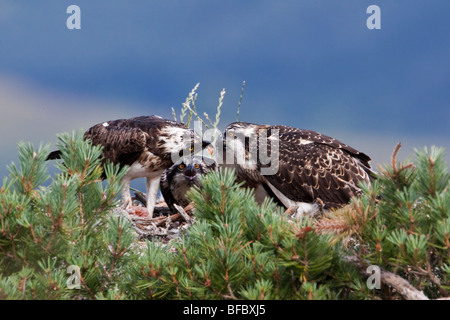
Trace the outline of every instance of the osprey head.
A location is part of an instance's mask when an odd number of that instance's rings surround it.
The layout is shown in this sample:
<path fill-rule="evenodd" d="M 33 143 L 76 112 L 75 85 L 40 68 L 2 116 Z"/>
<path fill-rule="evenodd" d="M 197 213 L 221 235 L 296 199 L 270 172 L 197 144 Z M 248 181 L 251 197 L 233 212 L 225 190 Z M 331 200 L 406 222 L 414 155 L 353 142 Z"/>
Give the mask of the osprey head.
<path fill-rule="evenodd" d="M 161 189 L 161 193 L 172 212 L 177 212 L 177 211 L 173 204 L 177 204 L 183 207 L 187 206 L 190 201 L 187 196 L 187 192 L 194 187 L 201 187 L 202 181 L 201 177 L 211 171 L 217 169 L 217 164 L 214 159 L 206 157 L 196 156 L 189 156 L 181 159 L 163 172 L 160 185 Z"/>
<path fill-rule="evenodd" d="M 223 134 L 223 150 L 225 157 L 224 164 L 232 165 L 236 164 L 240 165 L 253 167 L 256 163 L 256 155 L 258 140 L 258 129 L 265 127 L 256 124 L 241 122 L 236 122 L 228 125 Z"/>
<path fill-rule="evenodd" d="M 165 153 L 170 154 L 172 162 L 174 163 L 178 162 L 181 158 L 196 154 L 200 152 L 205 149 L 207 149 L 211 152 L 212 147 L 210 142 L 202 139 L 199 135 L 194 132 L 193 130 L 174 126 L 168 126 L 170 127 L 163 128 L 161 132 L 160 141 L 162 147 Z"/>
<path fill-rule="evenodd" d="M 243 122 L 234 122 L 227 126 L 224 132 L 223 136 L 224 140 L 228 137 L 244 136 L 248 137 L 256 134 L 258 129 L 265 126 L 263 126 L 251 123 Z"/>
<path fill-rule="evenodd" d="M 176 168 L 177 172 L 174 176 L 174 181 L 181 184 L 195 185 L 200 186 L 200 180 L 201 176 L 205 173 L 205 169 L 203 164 L 201 158 L 193 157 L 186 157 L 176 163 Z"/>

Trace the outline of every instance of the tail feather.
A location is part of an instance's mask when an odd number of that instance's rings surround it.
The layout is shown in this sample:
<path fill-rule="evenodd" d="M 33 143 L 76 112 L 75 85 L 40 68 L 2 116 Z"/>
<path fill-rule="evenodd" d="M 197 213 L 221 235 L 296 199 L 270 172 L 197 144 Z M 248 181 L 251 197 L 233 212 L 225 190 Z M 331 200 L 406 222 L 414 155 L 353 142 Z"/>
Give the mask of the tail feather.
<path fill-rule="evenodd" d="M 50 160 L 59 159 L 61 158 L 61 152 L 60 150 L 56 150 L 56 151 L 51 152 L 48 156 L 46 160 Z"/>

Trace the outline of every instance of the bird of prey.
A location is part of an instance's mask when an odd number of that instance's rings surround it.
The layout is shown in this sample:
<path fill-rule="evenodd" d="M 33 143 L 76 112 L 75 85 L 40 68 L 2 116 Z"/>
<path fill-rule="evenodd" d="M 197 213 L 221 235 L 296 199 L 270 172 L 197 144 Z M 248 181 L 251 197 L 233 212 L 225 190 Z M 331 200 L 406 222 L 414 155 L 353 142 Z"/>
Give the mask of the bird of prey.
<path fill-rule="evenodd" d="M 123 184 L 122 196 L 126 209 L 132 210 L 132 200 L 129 189 L 131 180 L 142 177 L 147 178 L 146 187 L 148 215 L 152 217 L 155 205 L 161 175 L 164 170 L 170 167 L 183 156 L 191 155 L 202 150 L 206 147 L 210 148 L 210 143 L 201 139 L 194 131 L 187 128 L 183 123 L 167 120 L 157 116 L 142 116 L 134 118 L 114 120 L 96 124 L 85 132 L 84 137 L 91 140 L 93 145 L 103 145 L 103 161 L 108 160 L 121 166 L 130 166 L 122 180 Z M 47 159 L 55 159 L 60 158 L 60 150 L 50 153 Z"/>
<path fill-rule="evenodd" d="M 201 187 L 201 176 L 206 174 L 211 171 L 217 169 L 217 164 L 213 159 L 196 156 L 190 156 L 181 159 L 169 168 L 164 171 L 161 177 L 160 187 L 161 193 L 164 199 L 172 212 L 177 212 L 174 206 L 175 203 L 185 208 L 190 203 L 186 196 L 186 192 L 194 186 Z"/>
<path fill-rule="evenodd" d="M 300 215 L 314 215 L 324 210 L 341 207 L 349 202 L 350 198 L 361 193 L 361 189 L 358 185 L 362 180 L 368 184 L 374 179 L 374 173 L 371 168 L 369 156 L 333 138 L 313 131 L 278 125 L 263 125 L 241 122 L 236 122 L 229 125 L 223 134 L 223 150 L 224 162 L 223 166 L 235 168 L 238 182 L 245 182 L 244 186 L 255 188 L 255 200 L 260 204 L 266 197 L 270 197 L 287 208 L 296 207 L 296 213 Z"/>

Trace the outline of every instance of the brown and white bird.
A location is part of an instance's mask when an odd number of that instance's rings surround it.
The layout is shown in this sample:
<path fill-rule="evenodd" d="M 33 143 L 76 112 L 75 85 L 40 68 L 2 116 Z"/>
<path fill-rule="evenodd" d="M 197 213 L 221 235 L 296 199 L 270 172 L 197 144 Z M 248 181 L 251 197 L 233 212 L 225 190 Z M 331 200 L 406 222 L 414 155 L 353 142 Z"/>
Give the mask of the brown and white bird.
<path fill-rule="evenodd" d="M 131 180 L 142 177 L 146 178 L 147 211 L 150 217 L 152 217 L 155 205 L 162 172 L 171 166 L 183 156 L 191 155 L 211 146 L 208 141 L 204 141 L 182 123 L 164 119 L 158 116 L 142 116 L 134 118 L 114 120 L 96 124 L 85 132 L 84 137 L 91 140 L 94 145 L 103 145 L 103 161 L 108 160 L 121 166 L 130 166 L 122 180 L 123 184 L 122 197 L 127 209 L 132 208 L 132 200 L 129 189 Z M 47 159 L 55 159 L 60 158 L 60 150 L 50 153 Z"/>
<path fill-rule="evenodd" d="M 358 184 L 363 181 L 369 184 L 374 178 L 374 174 L 369 163 L 371 159 L 365 154 L 333 138 L 313 131 L 278 125 L 263 125 L 241 122 L 229 124 L 223 135 L 223 166 L 235 168 L 238 182 L 245 182 L 244 186 L 254 188 L 256 202 L 261 203 L 266 197 L 270 197 L 287 208 L 297 207 L 296 212 L 301 215 L 305 214 L 313 215 L 324 209 L 339 208 L 348 203 L 351 197 L 360 194 L 361 190 Z"/>
<path fill-rule="evenodd" d="M 165 201 L 172 212 L 176 213 L 177 211 L 174 206 L 175 203 L 184 208 L 190 203 L 186 195 L 187 191 L 196 186 L 201 188 L 201 177 L 214 170 L 217 170 L 217 163 L 212 159 L 199 156 L 191 156 L 183 158 L 169 168 L 164 171 L 161 177 L 160 187 L 161 193 Z"/>

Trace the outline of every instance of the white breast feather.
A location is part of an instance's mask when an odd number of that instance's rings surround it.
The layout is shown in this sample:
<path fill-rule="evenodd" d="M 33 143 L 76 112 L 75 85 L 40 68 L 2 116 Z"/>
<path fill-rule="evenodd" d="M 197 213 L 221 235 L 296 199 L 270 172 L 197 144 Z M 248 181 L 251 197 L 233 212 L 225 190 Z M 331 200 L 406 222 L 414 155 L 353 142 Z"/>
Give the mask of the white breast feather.
<path fill-rule="evenodd" d="M 163 129 L 162 130 L 162 134 L 159 139 L 164 140 L 164 144 L 165 152 L 169 153 L 174 151 L 178 151 L 182 149 L 183 142 L 186 138 L 190 140 L 190 131 L 186 129 L 175 127 L 168 127 Z"/>
<path fill-rule="evenodd" d="M 150 162 L 150 166 L 146 165 L 144 165 L 140 162 L 139 161 L 135 161 L 130 167 L 126 175 L 126 177 L 132 180 L 137 178 L 144 177 L 151 178 L 151 179 L 161 175 L 163 170 L 155 171 L 153 171 L 154 167 Z M 151 152 L 147 151 L 148 157 L 149 158 L 153 158 L 155 157 Z"/>

